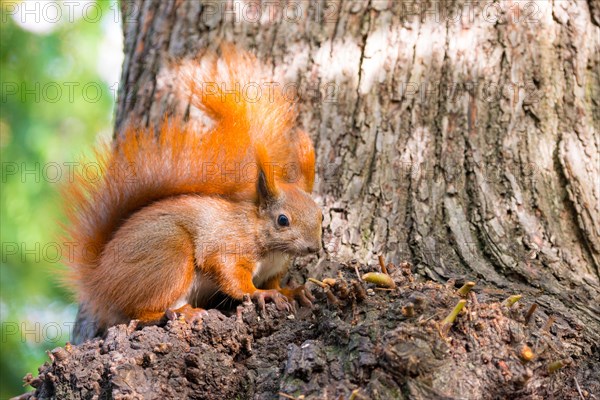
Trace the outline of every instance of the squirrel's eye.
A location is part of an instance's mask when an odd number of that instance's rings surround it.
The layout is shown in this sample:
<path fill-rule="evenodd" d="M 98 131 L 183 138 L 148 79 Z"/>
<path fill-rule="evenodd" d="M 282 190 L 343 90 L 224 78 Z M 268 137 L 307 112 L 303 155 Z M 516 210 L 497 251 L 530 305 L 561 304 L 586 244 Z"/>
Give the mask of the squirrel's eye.
<path fill-rule="evenodd" d="M 288 217 L 282 214 L 278 216 L 277 221 L 278 225 L 286 227 L 287 226 L 289 226 L 289 221 Z"/>

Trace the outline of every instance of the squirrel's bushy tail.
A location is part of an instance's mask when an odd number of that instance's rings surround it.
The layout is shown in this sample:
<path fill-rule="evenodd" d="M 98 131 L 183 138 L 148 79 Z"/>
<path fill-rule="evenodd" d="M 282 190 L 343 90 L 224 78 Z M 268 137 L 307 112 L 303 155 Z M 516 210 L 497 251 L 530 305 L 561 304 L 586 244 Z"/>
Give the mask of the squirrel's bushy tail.
<path fill-rule="evenodd" d="M 220 47 L 221 56 L 211 53 L 203 56 L 200 62 L 187 60 L 178 66 L 179 75 L 183 78 L 182 93 L 195 106 L 216 122 L 211 138 L 214 142 L 214 147 L 235 147 L 242 137 L 248 136 L 251 143 L 265 146 L 268 159 L 278 179 L 299 184 L 308 192 L 312 191 L 315 173 L 314 169 L 315 157 L 312 142 L 305 132 L 293 128 L 296 117 L 294 105 L 291 99 L 286 98 L 285 83 L 273 80 L 268 71 L 259 64 L 253 55 L 238 49 L 232 45 L 227 44 Z"/>
<path fill-rule="evenodd" d="M 126 219 L 138 210 L 156 201 L 173 196 L 192 193 L 223 196 L 235 201 L 256 199 L 257 162 L 261 161 L 263 170 L 273 171 L 276 180 L 296 183 L 306 191 L 312 191 L 314 176 L 314 148 L 306 133 L 292 129 L 296 116 L 293 106 L 273 83 L 268 94 L 262 85 L 260 94 L 251 92 L 265 82 L 263 70 L 252 56 L 231 46 L 223 46 L 220 58 L 213 54 L 206 54 L 200 62 L 186 61 L 177 66 L 176 71 L 183 83 L 184 93 L 194 106 L 206 113 L 215 123 L 199 131 L 195 126 L 178 119 L 165 120 L 160 126 L 140 129 L 129 127 L 116 138 L 113 144 L 101 146 L 95 152 L 94 168 L 80 168 L 73 183 L 64 188 L 67 220 L 65 240 L 70 249 L 66 262 L 71 268 L 65 280 L 68 285 L 78 287 L 86 271 L 95 268 L 104 248 L 113 235 Z M 257 160 L 257 148 L 264 149 L 265 153 Z"/>

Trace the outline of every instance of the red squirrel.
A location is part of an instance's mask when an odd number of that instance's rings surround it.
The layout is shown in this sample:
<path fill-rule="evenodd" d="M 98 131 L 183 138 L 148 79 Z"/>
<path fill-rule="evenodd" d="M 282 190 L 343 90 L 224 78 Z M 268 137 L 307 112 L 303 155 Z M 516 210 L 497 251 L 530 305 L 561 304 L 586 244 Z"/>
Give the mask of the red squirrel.
<path fill-rule="evenodd" d="M 294 289 L 280 287 L 280 282 L 294 256 L 318 252 L 321 247 L 322 211 L 310 196 L 314 182 L 315 158 L 312 142 L 306 133 L 293 127 L 296 115 L 293 107 L 276 86 L 259 97 L 248 98 L 248 88 L 263 79 L 263 70 L 254 57 L 232 46 L 222 46 L 221 55 L 205 54 L 200 62 L 188 61 L 176 67 L 178 80 L 191 103 L 211 118 L 213 123 L 201 129 L 179 119 L 167 119 L 157 127 L 126 129 L 112 144 L 95 151 L 102 175 L 92 180 L 82 172 L 65 191 L 67 215 L 66 235 L 75 248 L 68 261 L 67 283 L 73 287 L 84 312 L 92 317 L 100 330 L 135 319 L 147 323 L 156 323 L 166 316 L 182 315 L 187 319 L 196 319 L 211 297 L 219 292 L 239 301 L 247 294 L 263 307 L 265 300 L 274 302 L 278 308 L 289 308 L 292 299 L 309 306 L 312 297 L 302 286 Z"/>

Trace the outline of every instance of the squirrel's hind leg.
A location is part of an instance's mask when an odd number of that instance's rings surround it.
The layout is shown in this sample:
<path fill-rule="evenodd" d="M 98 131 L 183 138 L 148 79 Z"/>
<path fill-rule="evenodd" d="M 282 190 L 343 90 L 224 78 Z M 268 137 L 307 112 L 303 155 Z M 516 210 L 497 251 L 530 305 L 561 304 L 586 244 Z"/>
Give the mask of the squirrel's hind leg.
<path fill-rule="evenodd" d="M 201 321 L 202 319 L 207 313 L 206 309 L 193 307 L 187 303 L 182 306 L 176 309 L 169 309 L 165 312 L 165 316 L 170 320 L 174 320 L 182 316 L 184 320 L 189 323 L 193 323 L 197 321 Z"/>
<path fill-rule="evenodd" d="M 164 311 L 152 312 L 146 312 L 142 313 L 136 318 L 142 326 L 153 325 L 164 323 L 169 320 L 175 320 L 181 317 L 188 323 L 193 323 L 197 321 L 201 321 L 206 314 L 206 310 L 201 308 L 196 308 L 187 303 L 182 306 L 175 309 L 173 308 L 169 308 Z"/>
<path fill-rule="evenodd" d="M 110 315 L 104 319 L 110 322 L 111 317 L 119 323 L 113 315 L 139 320 L 144 325 L 159 323 L 166 320 L 165 314 L 168 309 L 173 308 L 177 309 L 186 303 L 196 277 L 193 242 L 187 231 L 170 215 L 155 215 L 152 210 L 138 214 L 124 225 L 109 244 L 109 248 L 115 255 L 119 249 L 119 258 L 103 259 L 99 271 L 103 278 L 98 280 L 102 290 L 96 291 L 97 303 L 112 305 L 104 309 Z"/>

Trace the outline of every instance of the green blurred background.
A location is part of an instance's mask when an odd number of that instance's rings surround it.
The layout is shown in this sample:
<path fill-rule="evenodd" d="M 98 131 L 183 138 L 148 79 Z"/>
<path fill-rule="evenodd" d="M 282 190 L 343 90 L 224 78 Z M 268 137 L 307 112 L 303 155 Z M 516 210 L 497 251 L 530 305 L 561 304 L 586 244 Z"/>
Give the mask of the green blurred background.
<path fill-rule="evenodd" d="M 59 258 L 64 247 L 58 240 L 61 218 L 61 201 L 58 190 L 69 178 L 69 165 L 101 138 L 111 138 L 115 96 L 122 60 L 122 41 L 121 20 L 116 1 L 74 1 L 65 3 L 49 1 L 1 1 L 0 42 L 0 149 L 2 170 L 0 202 L 1 252 L 0 279 L 0 315 L 2 327 L 0 346 L 0 399 L 5 399 L 32 389 L 22 387 L 22 377 L 29 372 L 37 376 L 37 367 L 48 359 L 44 351 L 66 344 L 77 311 L 70 294 L 56 283 L 62 267 Z"/>

